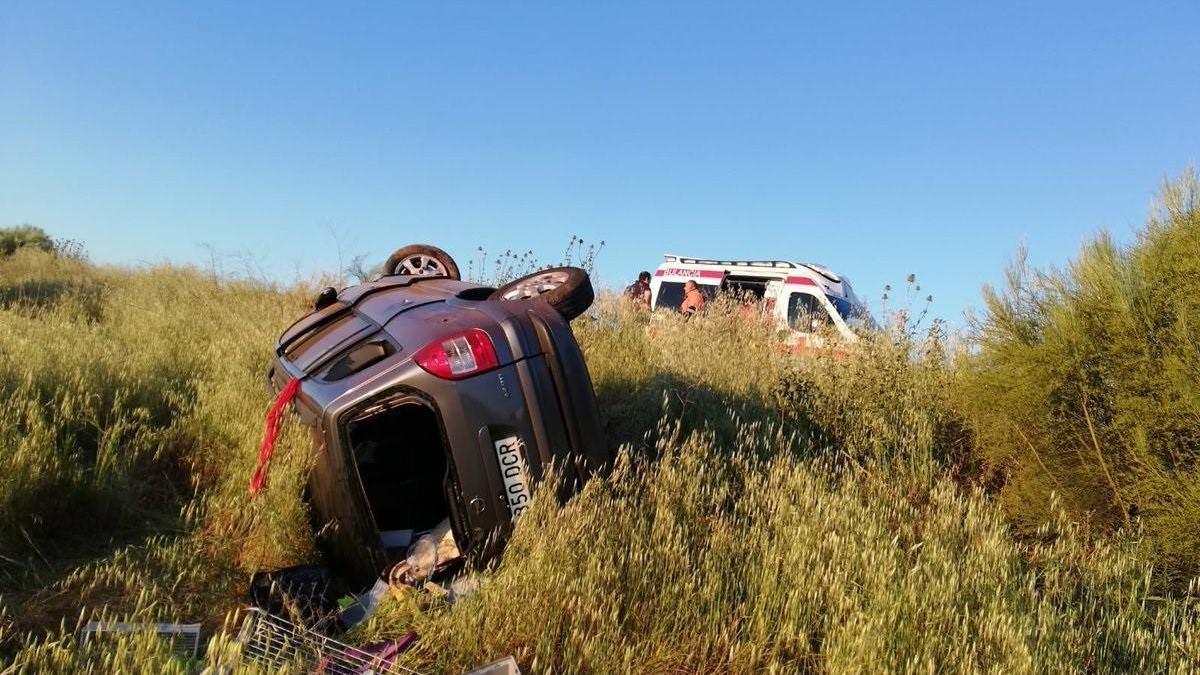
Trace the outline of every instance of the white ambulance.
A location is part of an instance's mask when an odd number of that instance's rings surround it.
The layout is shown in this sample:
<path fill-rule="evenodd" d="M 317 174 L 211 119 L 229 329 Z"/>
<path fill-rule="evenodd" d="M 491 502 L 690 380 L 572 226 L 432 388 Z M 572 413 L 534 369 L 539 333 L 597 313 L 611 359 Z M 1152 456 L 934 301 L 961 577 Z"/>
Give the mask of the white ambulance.
<path fill-rule="evenodd" d="M 709 301 L 723 292 L 736 299 L 754 302 L 776 326 L 790 333 L 789 345 L 800 348 L 822 346 L 821 334 L 827 334 L 830 326 L 845 342 L 854 343 L 864 331 L 876 329 L 876 325 L 863 302 L 855 295 L 849 280 L 820 265 L 785 261 L 724 260 L 704 259 L 667 254 L 651 280 L 651 307 L 655 309 L 679 311 L 684 295 L 684 283 L 693 280 Z"/>

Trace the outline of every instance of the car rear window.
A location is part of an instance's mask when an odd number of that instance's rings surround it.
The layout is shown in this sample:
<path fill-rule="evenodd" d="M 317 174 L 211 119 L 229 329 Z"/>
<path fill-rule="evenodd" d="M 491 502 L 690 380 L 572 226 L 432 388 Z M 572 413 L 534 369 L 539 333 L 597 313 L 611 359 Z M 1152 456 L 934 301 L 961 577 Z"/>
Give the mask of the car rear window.
<path fill-rule="evenodd" d="M 344 316 L 304 335 L 287 347 L 284 356 L 301 369 L 306 371 L 338 348 L 353 340 L 357 336 L 363 336 L 376 328 L 373 325 L 352 313 L 348 313 Z"/>
<path fill-rule="evenodd" d="M 333 361 L 322 373 L 320 377 L 326 381 L 336 381 L 349 376 L 395 353 L 395 348 L 385 340 L 381 338 L 362 343 L 349 350 Z"/>

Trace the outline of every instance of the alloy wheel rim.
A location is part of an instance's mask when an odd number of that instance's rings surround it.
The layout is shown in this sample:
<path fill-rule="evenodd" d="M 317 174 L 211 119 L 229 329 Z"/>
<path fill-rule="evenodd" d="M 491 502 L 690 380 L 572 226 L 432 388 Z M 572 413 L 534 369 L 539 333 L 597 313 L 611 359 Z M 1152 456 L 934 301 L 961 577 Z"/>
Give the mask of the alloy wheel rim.
<path fill-rule="evenodd" d="M 551 291 L 565 284 L 568 279 L 568 274 L 564 271 L 554 271 L 533 276 L 507 291 L 503 295 L 504 300 L 517 300 L 534 298 Z"/>
<path fill-rule="evenodd" d="M 415 254 L 402 260 L 396 267 L 395 273 L 399 275 L 414 276 L 448 276 L 444 267 L 435 257 L 423 254 Z"/>

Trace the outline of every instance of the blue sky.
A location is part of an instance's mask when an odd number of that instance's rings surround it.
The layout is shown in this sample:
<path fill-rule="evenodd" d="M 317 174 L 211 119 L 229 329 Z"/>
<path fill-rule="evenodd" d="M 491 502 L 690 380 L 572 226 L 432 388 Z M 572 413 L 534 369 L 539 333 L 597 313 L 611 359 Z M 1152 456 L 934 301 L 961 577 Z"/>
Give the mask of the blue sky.
<path fill-rule="evenodd" d="M 598 272 L 600 284 L 616 287 L 671 252 L 703 256 L 779 257 L 823 262 L 853 278 L 860 292 L 875 302 L 883 285 L 915 273 L 941 316 L 953 319 L 979 301 L 981 284 L 1000 279 L 1005 262 L 1024 241 L 1036 263 L 1063 263 L 1101 226 L 1128 240 L 1161 180 L 1200 159 L 1200 3 L 1173 3 L 726 3 L 418 3 L 5 3 L 0 9 L 0 225 L 30 223 L 85 243 L 93 259 L 104 262 L 208 262 L 210 251 L 251 253 L 264 273 L 284 281 L 338 264 L 337 248 L 379 259 L 406 242 L 435 242 L 461 259 L 512 247 L 555 259 L 572 235 L 606 243 Z"/>

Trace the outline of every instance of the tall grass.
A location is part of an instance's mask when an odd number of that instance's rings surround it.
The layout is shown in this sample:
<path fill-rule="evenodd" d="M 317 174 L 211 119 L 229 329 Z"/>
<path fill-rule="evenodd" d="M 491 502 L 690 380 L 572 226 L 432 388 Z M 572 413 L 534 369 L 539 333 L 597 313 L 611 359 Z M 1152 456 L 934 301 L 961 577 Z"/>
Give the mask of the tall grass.
<path fill-rule="evenodd" d="M 301 298 L 252 283 L 217 279 L 193 270 L 158 268 L 136 272 L 94 267 L 56 256 L 23 249 L 0 263 L 1 295 L 7 298 L 0 316 L 0 411 L 0 588 L 18 627 L 43 630 L 95 600 L 121 611 L 146 609 L 138 594 L 156 595 L 161 611 L 206 607 L 204 616 L 219 616 L 234 596 L 215 604 L 206 587 L 180 594 L 179 587 L 203 585 L 256 555 L 271 563 L 304 546 L 304 538 L 290 537 L 264 548 L 247 535 L 252 525 L 270 518 L 281 532 L 306 522 L 295 500 L 248 509 L 238 488 L 253 459 L 261 411 L 268 400 L 263 378 L 267 349 L 278 327 L 302 309 Z M 279 479 L 287 486 L 286 466 Z"/>
<path fill-rule="evenodd" d="M 524 518 L 499 570 L 486 577 L 480 593 L 451 606 L 412 593 L 390 605 L 358 637 L 371 640 L 415 629 L 422 635 L 413 665 L 449 673 L 509 651 L 535 672 L 979 671 L 1038 672 L 1185 670 L 1200 657 L 1195 599 L 1167 599 L 1152 591 L 1152 563 L 1146 547 L 1131 537 L 1100 540 L 1058 508 L 1031 539 L 1015 539 L 995 502 L 956 473 L 963 433 L 952 407 L 950 372 L 934 340 L 922 340 L 905 328 L 862 344 L 852 358 L 781 359 L 760 326 L 748 325 L 732 312 L 650 327 L 633 309 L 608 307 L 578 329 L 603 400 L 615 381 L 619 400 L 659 413 L 652 401 L 637 398 L 642 389 L 664 394 L 666 415 L 638 441 L 626 444 L 616 471 L 563 507 L 542 501 Z M 641 387 L 611 374 L 643 372 Z M 684 407 L 694 405 L 700 419 L 689 419 Z"/>
<path fill-rule="evenodd" d="M 784 453 L 764 460 L 753 445 L 732 453 L 703 435 L 663 434 L 657 464 L 641 464 L 626 455 L 613 477 L 594 484 L 562 510 L 541 502 L 522 523 L 500 570 L 486 579 L 479 593 L 450 607 L 412 594 L 386 607 L 361 636 L 366 639 L 419 631 L 416 663 L 432 672 L 453 672 L 511 651 L 533 672 L 987 671 L 1004 672 L 1149 671 L 1185 668 L 1200 656 L 1195 633 L 1196 607 L 1150 597 L 1148 571 L 1134 542 L 1095 545 L 1064 518 L 1044 528 L 1045 543 L 1023 546 L 1012 539 L 1000 512 L 981 494 L 964 492 L 946 478 L 930 484 L 879 465 L 853 471 L 825 459 L 803 460 Z"/>
<path fill-rule="evenodd" d="M 798 361 L 783 355 L 770 330 L 715 307 L 703 318 L 655 318 L 609 297 L 573 325 L 586 354 L 611 442 L 621 446 L 617 468 L 566 504 L 535 499 L 498 567 L 480 574 L 480 590 L 454 604 L 418 592 L 388 599 L 375 617 L 349 637 L 360 642 L 416 629 L 421 637 L 404 664 L 425 672 L 454 672 L 513 653 L 527 672 L 974 671 L 1185 670 L 1200 658 L 1195 595 L 1155 593 L 1151 549 L 1130 534 L 1097 538 L 1065 508 L 1051 507 L 1031 538 L 1014 538 L 1000 506 L 962 475 L 959 447 L 966 437 L 949 391 L 957 376 L 932 342 L 903 330 L 864 342 L 849 361 L 819 356 Z M 301 496 L 309 441 L 297 424 L 287 425 L 269 489 L 254 502 L 246 494 L 268 398 L 262 378 L 274 337 L 308 304 L 311 288 L 285 290 L 174 267 L 134 271 L 90 266 L 44 254 L 22 252 L 0 263 L 0 329 L 5 337 L 0 355 L 0 505 L 0 672 L 185 672 L 197 666 L 172 658 L 153 640 L 131 638 L 80 646 L 71 633 L 78 620 L 97 614 L 147 620 L 204 621 L 211 632 L 237 603 L 250 570 L 316 560 Z M 212 650 L 234 665 L 236 648 Z"/>

